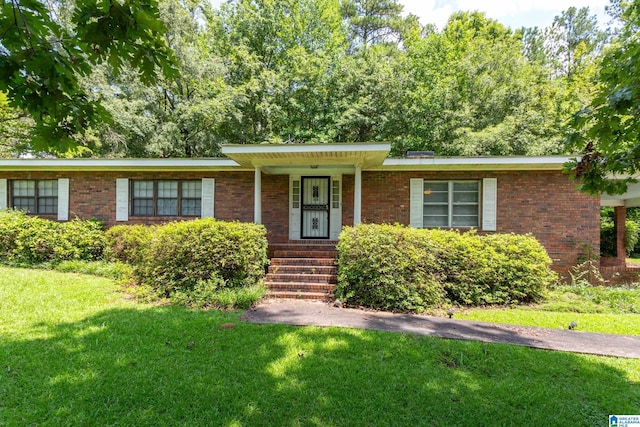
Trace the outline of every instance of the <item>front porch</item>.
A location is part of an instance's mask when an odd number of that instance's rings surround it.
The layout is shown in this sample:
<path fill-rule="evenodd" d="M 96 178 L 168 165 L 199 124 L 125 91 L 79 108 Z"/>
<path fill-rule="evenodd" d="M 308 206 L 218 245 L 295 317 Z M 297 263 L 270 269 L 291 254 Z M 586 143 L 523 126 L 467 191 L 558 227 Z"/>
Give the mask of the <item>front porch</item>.
<path fill-rule="evenodd" d="M 600 257 L 600 271 L 603 277 L 608 283 L 613 284 L 636 283 L 640 281 L 640 265 L 636 264 L 627 263 L 625 243 L 626 237 L 626 230 L 627 208 L 640 207 L 640 183 L 634 183 L 629 185 L 625 193 L 618 195 L 601 194 L 601 207 L 614 207 L 614 213 L 615 257 Z"/>

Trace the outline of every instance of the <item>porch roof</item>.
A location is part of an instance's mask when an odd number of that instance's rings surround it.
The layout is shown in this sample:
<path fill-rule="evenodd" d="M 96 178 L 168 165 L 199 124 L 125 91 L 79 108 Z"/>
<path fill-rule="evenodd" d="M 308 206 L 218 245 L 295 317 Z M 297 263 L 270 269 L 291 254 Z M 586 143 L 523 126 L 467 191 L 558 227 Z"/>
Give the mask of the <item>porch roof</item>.
<path fill-rule="evenodd" d="M 387 157 L 390 151 L 390 143 L 340 144 L 333 143 L 329 144 L 296 144 L 222 145 L 221 152 L 244 167 L 269 166 L 298 166 L 307 165 L 330 166 L 357 166 L 366 169 L 381 165 Z"/>
<path fill-rule="evenodd" d="M 622 194 L 616 195 L 610 195 L 605 193 L 601 194 L 600 200 L 601 202 L 601 206 L 623 206 L 628 208 L 633 207 L 640 207 L 640 183 L 632 183 L 629 184 L 626 192 Z"/>

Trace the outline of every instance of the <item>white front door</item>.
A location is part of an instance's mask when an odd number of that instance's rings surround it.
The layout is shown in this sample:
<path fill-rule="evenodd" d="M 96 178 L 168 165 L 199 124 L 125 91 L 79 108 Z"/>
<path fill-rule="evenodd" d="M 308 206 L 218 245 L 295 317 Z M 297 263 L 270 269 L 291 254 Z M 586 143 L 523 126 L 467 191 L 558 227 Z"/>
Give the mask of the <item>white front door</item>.
<path fill-rule="evenodd" d="M 330 196 L 329 192 L 330 186 L 330 177 L 302 177 L 302 192 L 301 196 L 302 202 L 302 216 L 301 239 L 308 239 L 321 238 L 329 239 L 330 207 Z"/>

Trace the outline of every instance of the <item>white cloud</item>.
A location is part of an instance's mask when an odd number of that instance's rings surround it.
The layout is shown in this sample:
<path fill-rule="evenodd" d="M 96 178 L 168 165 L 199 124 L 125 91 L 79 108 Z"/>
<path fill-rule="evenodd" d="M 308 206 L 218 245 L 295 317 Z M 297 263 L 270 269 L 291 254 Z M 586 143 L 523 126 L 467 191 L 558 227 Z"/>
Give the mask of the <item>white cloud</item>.
<path fill-rule="evenodd" d="M 436 24 L 439 29 L 442 29 L 446 23 L 450 15 L 455 11 L 459 9 L 455 4 L 449 3 L 440 5 L 437 3 L 442 3 L 435 0 L 399 0 L 404 6 L 404 13 L 406 14 L 411 13 L 420 17 L 420 22 L 423 24 Z"/>
<path fill-rule="evenodd" d="M 404 12 L 418 15 L 422 24 L 435 23 L 441 30 L 451 13 L 460 10 L 468 11 L 479 10 L 486 13 L 488 17 L 495 19 L 513 28 L 524 26 L 546 26 L 552 23 L 554 17 L 572 6 L 579 7 L 589 6 L 591 14 L 597 15 L 600 24 L 604 26 L 608 20 L 603 8 L 608 4 L 608 0 L 471 0 L 399 0 L 404 6 Z"/>

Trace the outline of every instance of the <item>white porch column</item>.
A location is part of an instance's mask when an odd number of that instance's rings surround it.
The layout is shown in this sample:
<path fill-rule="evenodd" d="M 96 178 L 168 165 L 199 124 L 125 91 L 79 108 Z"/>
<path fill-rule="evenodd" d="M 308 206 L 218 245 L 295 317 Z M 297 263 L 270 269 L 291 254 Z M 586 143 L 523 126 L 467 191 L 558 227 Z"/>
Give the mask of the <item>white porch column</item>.
<path fill-rule="evenodd" d="M 254 184 L 254 221 L 257 225 L 262 223 L 261 193 L 261 169 L 260 165 L 255 167 Z"/>
<path fill-rule="evenodd" d="M 361 223 L 361 191 L 362 181 L 361 174 L 362 172 L 361 167 L 356 165 L 355 173 L 354 194 L 354 225 L 357 225 Z"/>

